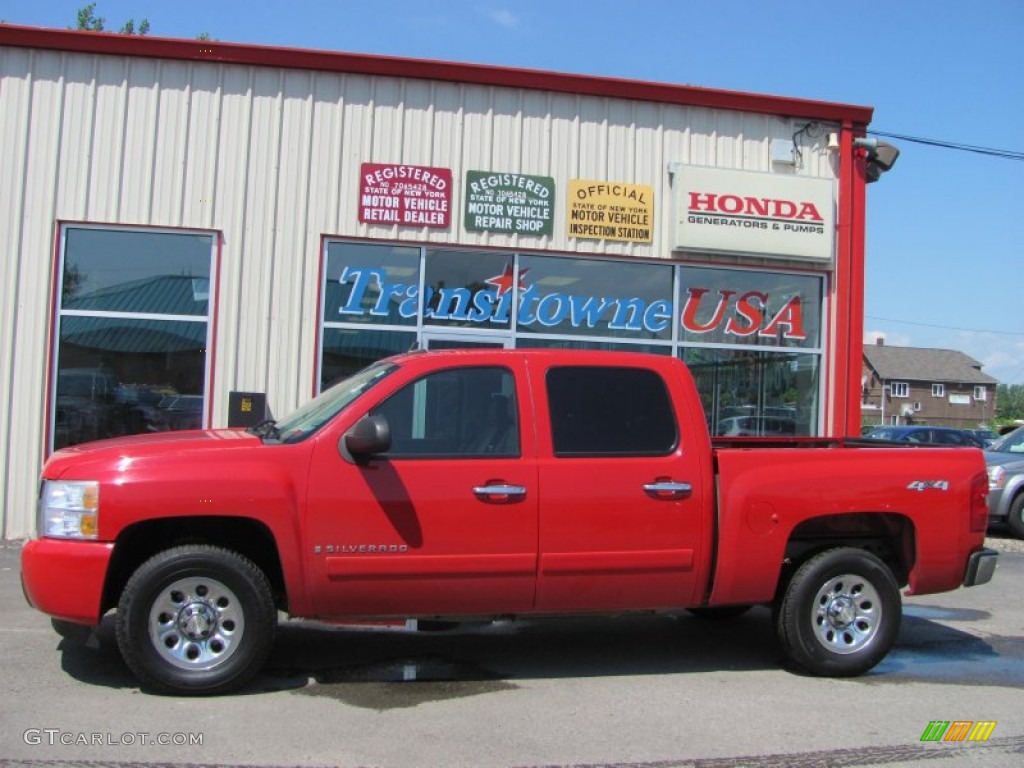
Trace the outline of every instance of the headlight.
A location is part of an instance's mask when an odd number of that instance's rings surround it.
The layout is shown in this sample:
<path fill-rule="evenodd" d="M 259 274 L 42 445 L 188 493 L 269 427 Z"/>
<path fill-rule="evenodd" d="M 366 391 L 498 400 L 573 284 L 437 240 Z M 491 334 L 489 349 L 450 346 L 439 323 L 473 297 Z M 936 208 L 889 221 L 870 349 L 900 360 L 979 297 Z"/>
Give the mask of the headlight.
<path fill-rule="evenodd" d="M 988 466 L 988 480 L 990 490 L 1003 487 L 1005 480 L 1006 472 L 1004 467 L 998 465 Z"/>
<path fill-rule="evenodd" d="M 96 539 L 98 535 L 99 483 L 94 481 L 56 481 L 44 480 L 39 503 L 39 532 L 41 536 L 78 539 Z"/>

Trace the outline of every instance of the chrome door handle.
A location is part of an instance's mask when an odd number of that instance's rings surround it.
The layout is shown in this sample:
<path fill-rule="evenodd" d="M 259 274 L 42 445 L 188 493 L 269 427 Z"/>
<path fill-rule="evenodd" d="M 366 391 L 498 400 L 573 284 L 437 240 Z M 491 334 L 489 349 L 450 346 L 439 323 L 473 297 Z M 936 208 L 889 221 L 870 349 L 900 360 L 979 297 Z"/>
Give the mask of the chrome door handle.
<path fill-rule="evenodd" d="M 653 498 L 660 500 L 675 500 L 687 498 L 691 495 L 693 489 L 691 484 L 687 483 L 671 481 L 657 481 L 642 486 L 645 493 Z"/>
<path fill-rule="evenodd" d="M 474 487 L 473 492 L 477 497 L 484 501 L 493 502 L 505 502 L 518 501 L 526 498 L 527 487 L 502 483 L 495 483 L 487 485 Z"/>

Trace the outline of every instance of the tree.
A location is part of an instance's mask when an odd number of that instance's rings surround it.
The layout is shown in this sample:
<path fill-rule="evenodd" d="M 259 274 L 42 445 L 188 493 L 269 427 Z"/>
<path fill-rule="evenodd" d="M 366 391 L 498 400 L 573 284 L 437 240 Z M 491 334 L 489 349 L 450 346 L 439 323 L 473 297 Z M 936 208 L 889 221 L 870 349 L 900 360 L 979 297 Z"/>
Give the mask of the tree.
<path fill-rule="evenodd" d="M 105 18 L 95 16 L 96 3 L 90 3 L 77 11 L 77 30 L 96 31 L 105 31 Z M 146 35 L 150 27 L 148 19 L 142 18 L 136 31 L 134 19 L 128 19 L 120 29 L 120 34 L 131 35 Z"/>
<path fill-rule="evenodd" d="M 1018 384 L 1011 385 L 999 384 L 997 388 L 997 396 L 998 412 L 1000 420 L 1010 421 L 1024 418 L 1024 385 Z"/>
<path fill-rule="evenodd" d="M 77 10 L 77 30 L 96 31 L 103 31 L 105 19 L 101 17 L 96 17 L 94 14 L 96 3 L 91 3 Z"/>
<path fill-rule="evenodd" d="M 136 34 L 134 27 L 134 19 L 129 19 L 122 27 L 120 31 L 121 34 L 131 35 Z M 140 22 L 137 34 L 140 35 L 146 35 L 149 30 L 149 24 L 148 19 L 143 18 Z"/>

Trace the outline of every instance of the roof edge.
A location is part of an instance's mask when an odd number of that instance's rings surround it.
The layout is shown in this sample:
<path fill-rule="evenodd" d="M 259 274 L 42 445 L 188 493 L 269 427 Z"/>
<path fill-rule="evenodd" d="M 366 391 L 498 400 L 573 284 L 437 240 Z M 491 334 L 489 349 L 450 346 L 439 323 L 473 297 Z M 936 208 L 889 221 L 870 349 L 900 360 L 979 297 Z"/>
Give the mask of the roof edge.
<path fill-rule="evenodd" d="M 0 46 L 4 46 L 117 56 L 126 56 L 396 77 L 433 80 L 586 95 L 768 114 L 866 126 L 872 119 L 873 107 L 709 88 L 488 65 L 239 43 L 130 35 L 0 24 Z"/>

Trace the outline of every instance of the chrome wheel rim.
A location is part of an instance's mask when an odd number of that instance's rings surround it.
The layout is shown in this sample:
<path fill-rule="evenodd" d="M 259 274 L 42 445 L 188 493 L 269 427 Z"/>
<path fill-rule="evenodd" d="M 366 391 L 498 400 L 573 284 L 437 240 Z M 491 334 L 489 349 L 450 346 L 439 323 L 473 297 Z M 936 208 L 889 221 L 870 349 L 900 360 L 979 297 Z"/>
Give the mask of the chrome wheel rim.
<path fill-rule="evenodd" d="M 880 596 L 871 583 L 861 576 L 853 574 L 842 574 L 828 580 L 818 591 L 812 607 L 812 619 L 815 639 L 830 652 L 846 655 L 861 651 L 871 643 L 877 633 L 883 617 Z"/>
<path fill-rule="evenodd" d="M 223 582 L 206 577 L 189 577 L 177 580 L 163 588 L 152 605 L 149 614 L 149 635 L 154 648 L 163 660 L 180 669 L 198 671 L 209 669 L 225 663 L 237 651 L 245 630 L 244 612 L 237 596 Z"/>

